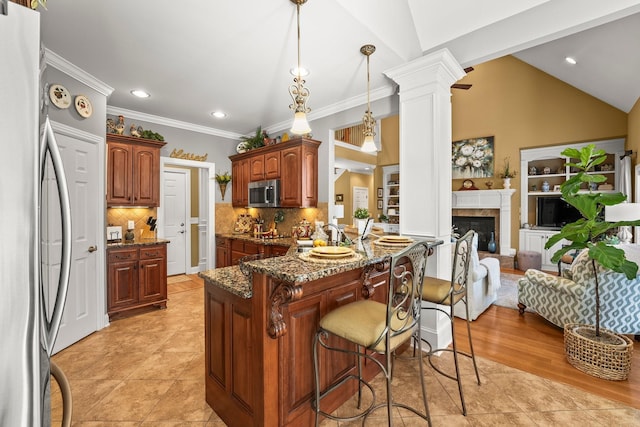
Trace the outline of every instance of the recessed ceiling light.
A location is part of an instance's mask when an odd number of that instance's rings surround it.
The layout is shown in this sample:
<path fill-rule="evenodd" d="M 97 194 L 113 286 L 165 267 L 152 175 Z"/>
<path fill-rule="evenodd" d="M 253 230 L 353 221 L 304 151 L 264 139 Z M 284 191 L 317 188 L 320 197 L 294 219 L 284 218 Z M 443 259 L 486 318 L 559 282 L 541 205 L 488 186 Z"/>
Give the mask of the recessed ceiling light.
<path fill-rule="evenodd" d="M 578 64 L 577 63 L 577 61 L 572 57 L 567 57 L 566 56 L 565 61 L 568 63 L 572 65 Z"/>
<path fill-rule="evenodd" d="M 300 73 L 299 75 L 302 77 L 309 75 L 310 71 L 303 67 L 300 67 Z M 290 74 L 294 76 L 296 76 L 298 75 L 298 67 L 294 67 L 290 69 Z"/>
<path fill-rule="evenodd" d="M 228 115 L 227 114 L 221 111 L 215 111 L 211 113 L 212 116 L 216 118 L 224 118 Z"/>
<path fill-rule="evenodd" d="M 133 95 L 140 98 L 146 98 L 150 97 L 150 94 L 143 90 L 137 89 L 136 90 L 132 90 L 131 93 Z"/>

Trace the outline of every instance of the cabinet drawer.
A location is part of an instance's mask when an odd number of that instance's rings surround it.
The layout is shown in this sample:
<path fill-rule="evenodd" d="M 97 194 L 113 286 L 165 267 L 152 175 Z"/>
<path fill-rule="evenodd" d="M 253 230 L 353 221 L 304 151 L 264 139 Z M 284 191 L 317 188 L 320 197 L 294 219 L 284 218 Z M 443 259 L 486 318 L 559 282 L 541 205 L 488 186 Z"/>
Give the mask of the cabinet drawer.
<path fill-rule="evenodd" d="M 244 252 L 244 241 L 240 239 L 234 239 L 232 240 L 231 241 L 231 249 L 235 251 Z"/>
<path fill-rule="evenodd" d="M 114 263 L 126 261 L 133 261 L 138 259 L 138 248 L 133 248 L 129 249 L 108 250 L 108 263 Z"/>
<path fill-rule="evenodd" d="M 227 238 L 221 237 L 216 237 L 216 246 L 219 247 L 227 247 Z"/>
<path fill-rule="evenodd" d="M 141 247 L 140 250 L 139 259 L 141 260 L 159 258 L 164 258 L 166 251 L 166 245 L 159 245 L 157 246 L 149 246 Z"/>

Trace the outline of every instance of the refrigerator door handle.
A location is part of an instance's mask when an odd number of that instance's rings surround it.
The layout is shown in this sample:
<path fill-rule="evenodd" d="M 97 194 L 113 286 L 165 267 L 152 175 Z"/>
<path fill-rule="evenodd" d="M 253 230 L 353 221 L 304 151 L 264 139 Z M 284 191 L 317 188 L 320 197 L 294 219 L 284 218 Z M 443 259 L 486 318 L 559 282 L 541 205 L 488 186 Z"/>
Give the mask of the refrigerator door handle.
<path fill-rule="evenodd" d="M 60 325 L 68 291 L 71 263 L 71 213 L 69 193 L 62 159 L 48 115 L 45 120 L 43 133 L 40 148 L 41 182 L 44 178 L 46 152 L 49 151 L 51 158 L 56 179 L 60 201 L 62 233 L 61 252 L 61 265 L 57 293 L 50 321 L 42 315 L 43 336 L 46 340 L 45 344 L 47 353 L 51 356 Z M 41 287 L 41 299 L 44 307 L 44 289 Z M 45 285 L 40 280 L 41 286 Z"/>

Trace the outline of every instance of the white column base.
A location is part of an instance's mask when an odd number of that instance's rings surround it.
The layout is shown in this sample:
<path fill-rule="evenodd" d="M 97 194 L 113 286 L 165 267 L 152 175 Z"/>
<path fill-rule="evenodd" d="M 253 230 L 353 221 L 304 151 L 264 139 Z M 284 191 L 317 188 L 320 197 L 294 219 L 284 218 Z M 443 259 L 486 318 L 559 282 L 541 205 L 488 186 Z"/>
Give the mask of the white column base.
<path fill-rule="evenodd" d="M 433 309 L 423 309 L 421 315 L 421 331 L 422 339 L 428 342 L 431 346 L 431 350 L 446 348 L 452 343 L 450 320 L 444 313 Z M 436 307 L 436 304 L 423 302 L 423 306 Z M 428 351 L 425 344 L 422 344 L 423 350 Z M 445 306 L 439 306 L 440 308 L 447 309 Z"/>

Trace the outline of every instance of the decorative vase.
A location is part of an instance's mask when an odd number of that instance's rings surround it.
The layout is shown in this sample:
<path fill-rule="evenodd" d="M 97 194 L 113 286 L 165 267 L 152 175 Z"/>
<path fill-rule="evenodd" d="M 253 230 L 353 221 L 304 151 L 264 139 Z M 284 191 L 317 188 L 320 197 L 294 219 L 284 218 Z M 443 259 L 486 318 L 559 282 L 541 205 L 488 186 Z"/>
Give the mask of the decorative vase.
<path fill-rule="evenodd" d="M 509 189 L 511 186 L 510 179 L 512 178 L 503 178 L 503 188 L 505 189 Z"/>
<path fill-rule="evenodd" d="M 542 191 L 545 192 L 549 192 L 550 188 L 549 182 L 547 181 L 543 181 L 542 186 Z"/>
<path fill-rule="evenodd" d="M 226 194 L 227 183 L 219 183 L 219 186 L 221 194 L 222 199 L 224 202 L 225 192 Z"/>
<path fill-rule="evenodd" d="M 488 243 L 488 251 L 491 253 L 495 253 L 496 251 L 496 244 L 495 239 L 494 232 L 491 232 L 490 239 L 490 240 Z"/>

